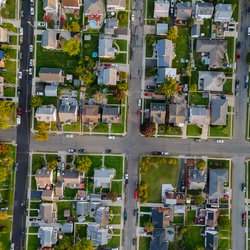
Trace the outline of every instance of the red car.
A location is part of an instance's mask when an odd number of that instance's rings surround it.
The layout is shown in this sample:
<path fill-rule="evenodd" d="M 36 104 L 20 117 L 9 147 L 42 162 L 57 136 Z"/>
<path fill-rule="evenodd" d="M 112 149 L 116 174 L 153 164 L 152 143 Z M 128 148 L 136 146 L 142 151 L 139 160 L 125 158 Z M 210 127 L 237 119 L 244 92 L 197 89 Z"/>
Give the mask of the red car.
<path fill-rule="evenodd" d="M 22 114 L 22 110 L 19 106 L 16 111 L 17 115 L 21 115 Z"/>
<path fill-rule="evenodd" d="M 139 108 L 137 111 L 137 115 L 139 118 L 141 114 L 141 110 Z"/>
<path fill-rule="evenodd" d="M 245 212 L 243 213 L 242 214 L 242 226 L 246 226 L 246 212 Z"/>
<path fill-rule="evenodd" d="M 134 191 L 134 199 L 137 200 L 138 198 L 138 191 L 137 187 Z"/>
<path fill-rule="evenodd" d="M 240 53 L 236 53 L 236 60 L 240 60 Z"/>
<path fill-rule="evenodd" d="M 147 96 L 153 96 L 153 93 L 148 92 L 143 95 Z"/>

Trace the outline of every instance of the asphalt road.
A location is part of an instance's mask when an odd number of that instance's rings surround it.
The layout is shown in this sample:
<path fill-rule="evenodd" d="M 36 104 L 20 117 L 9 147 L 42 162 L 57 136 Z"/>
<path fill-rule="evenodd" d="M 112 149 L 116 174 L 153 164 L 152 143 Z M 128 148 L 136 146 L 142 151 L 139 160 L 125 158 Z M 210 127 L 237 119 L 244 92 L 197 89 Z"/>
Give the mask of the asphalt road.
<path fill-rule="evenodd" d="M 31 96 L 31 84 L 27 83 L 29 82 L 28 70 L 29 60 L 33 54 L 29 52 L 29 45 L 33 43 L 33 18 L 30 14 L 30 6 L 29 1 L 22 1 L 22 10 L 24 10 L 24 16 L 21 20 L 21 27 L 23 27 L 24 33 L 24 38 L 23 43 L 20 47 L 20 50 L 23 56 L 20 62 L 20 69 L 23 73 L 22 81 L 21 79 L 20 84 L 22 88 L 22 92 L 19 97 L 19 107 L 22 107 L 23 113 L 21 119 L 21 124 L 17 128 L 17 136 L 16 140 L 17 146 L 17 156 L 16 160 L 19 165 L 16 174 L 14 205 L 13 232 L 12 230 L 12 241 L 15 245 L 15 249 L 19 250 L 23 249 L 25 236 L 24 232 L 26 224 L 25 221 L 25 203 L 27 196 L 27 184 L 28 166 L 29 152 L 30 130 L 30 107 L 29 103 Z M 32 24 L 26 23 L 28 22 Z"/>

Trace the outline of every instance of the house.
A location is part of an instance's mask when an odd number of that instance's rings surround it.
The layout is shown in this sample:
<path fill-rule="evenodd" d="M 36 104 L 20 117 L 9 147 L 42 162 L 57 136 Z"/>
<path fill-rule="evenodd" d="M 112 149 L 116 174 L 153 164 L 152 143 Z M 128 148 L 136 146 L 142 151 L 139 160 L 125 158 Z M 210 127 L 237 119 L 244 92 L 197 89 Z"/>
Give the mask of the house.
<path fill-rule="evenodd" d="M 228 104 L 227 100 L 219 98 L 218 99 L 212 98 L 211 103 L 211 125 L 213 125 L 226 126 L 227 122 L 227 118 Z"/>
<path fill-rule="evenodd" d="M 117 81 L 117 68 L 113 66 L 110 67 L 101 69 L 98 74 L 98 84 L 101 84 L 115 86 Z"/>
<path fill-rule="evenodd" d="M 173 126 L 184 127 L 184 125 L 187 120 L 187 108 L 185 104 L 179 103 L 170 103 L 169 106 L 169 114 L 168 123 L 175 125 Z"/>
<path fill-rule="evenodd" d="M 170 5 L 168 1 L 169 0 L 156 0 L 154 3 L 154 18 L 168 17 L 169 15 L 169 9 Z"/>
<path fill-rule="evenodd" d="M 233 11 L 232 9 L 232 5 L 230 4 L 222 4 L 220 3 L 215 6 L 215 11 L 214 20 L 215 22 L 219 22 L 223 23 L 230 22 L 232 18 Z"/>
<path fill-rule="evenodd" d="M 59 102 L 59 109 L 58 114 L 60 122 L 64 122 L 68 123 L 77 122 L 78 114 L 78 102 L 76 98 L 61 98 Z"/>
<path fill-rule="evenodd" d="M 47 13 L 45 14 L 57 15 L 58 13 L 58 2 L 60 1 L 56 0 L 43 0 L 43 10 Z"/>
<path fill-rule="evenodd" d="M 228 170 L 226 169 L 209 169 L 209 197 L 212 198 L 223 198 L 224 190 L 224 186 L 227 182 L 228 184 Z"/>
<path fill-rule="evenodd" d="M 103 58 L 114 59 L 115 57 L 115 49 L 113 47 L 113 39 L 110 37 L 106 37 L 99 38 L 99 49 L 98 47 L 99 54 L 98 52 L 99 58 Z"/>
<path fill-rule="evenodd" d="M 58 200 L 59 199 L 62 197 L 63 197 L 64 193 L 64 187 L 63 183 L 56 183 L 56 185 L 54 187 L 55 194 L 54 195 L 54 199 Z"/>
<path fill-rule="evenodd" d="M 108 35 L 113 35 L 115 33 L 115 29 L 117 29 L 119 25 L 118 23 L 118 19 L 116 18 L 107 18 L 106 20 L 104 33 Z"/>
<path fill-rule="evenodd" d="M 39 228 L 38 233 L 38 237 L 40 240 L 40 242 L 42 249 L 50 248 L 55 244 L 57 243 L 57 230 L 52 227 L 49 227 L 43 226 Z"/>
<path fill-rule="evenodd" d="M 214 228 L 217 227 L 218 223 L 219 211 L 217 208 L 206 208 L 205 223 L 206 227 Z"/>
<path fill-rule="evenodd" d="M 191 17 L 192 13 L 192 9 L 191 4 L 190 2 L 183 2 L 181 3 L 177 3 L 176 6 L 176 22 L 181 21 L 181 22 L 184 21 L 188 21 Z"/>
<path fill-rule="evenodd" d="M 206 180 L 207 180 L 205 175 L 204 175 L 202 171 L 196 168 L 188 168 L 188 181 L 187 183 L 188 189 L 195 190 L 204 190 L 206 184 Z"/>
<path fill-rule="evenodd" d="M 171 221 L 173 220 L 173 212 L 171 208 L 152 208 L 152 223 L 155 229 L 156 228 L 165 228 L 169 226 Z"/>
<path fill-rule="evenodd" d="M 41 44 L 44 49 L 48 49 L 55 50 L 58 48 L 57 35 L 57 33 L 52 30 L 45 30 L 42 35 L 42 42 Z"/>
<path fill-rule="evenodd" d="M 99 110 L 99 106 L 97 105 L 85 105 L 83 106 L 82 115 L 82 122 L 88 124 L 98 123 L 100 118 Z"/>
<path fill-rule="evenodd" d="M 214 5 L 211 3 L 206 2 L 202 3 L 203 2 L 198 2 L 197 4 L 196 2 L 195 11 L 195 18 L 199 20 L 206 19 L 210 19 L 212 17 L 214 9 Z"/>
<path fill-rule="evenodd" d="M 189 120 L 191 124 L 196 124 L 200 126 L 208 126 L 210 123 L 210 116 L 209 109 L 203 106 L 192 106 L 194 107 L 190 107 L 189 112 Z"/>
<path fill-rule="evenodd" d="M 81 0 L 62 0 L 62 6 L 64 9 L 66 13 L 73 13 L 80 10 Z"/>
<path fill-rule="evenodd" d="M 57 205 L 54 203 L 41 203 L 40 206 L 39 213 L 38 217 L 43 221 L 48 224 L 55 223 L 57 222 Z"/>
<path fill-rule="evenodd" d="M 57 109 L 53 106 L 55 105 L 48 105 L 44 106 L 38 107 L 35 113 L 35 118 L 40 122 L 47 122 L 45 123 L 53 122 L 57 121 Z"/>
<path fill-rule="evenodd" d="M 42 191 L 41 200 L 46 201 L 53 201 L 54 197 L 54 190 L 46 190 L 46 189 Z"/>
<path fill-rule="evenodd" d="M 45 168 L 41 168 L 43 169 L 38 169 L 36 172 L 35 177 L 37 189 L 42 189 L 46 187 L 47 185 L 51 185 L 53 182 L 53 170 L 49 170 Z"/>
<path fill-rule="evenodd" d="M 210 91 L 222 92 L 223 91 L 223 87 L 225 83 L 226 79 L 224 72 L 210 71 L 199 71 L 198 78 L 198 88 L 199 90 Z"/>
<path fill-rule="evenodd" d="M 171 40 L 165 39 L 160 39 L 162 40 L 158 40 L 156 45 L 157 63 L 157 67 L 166 67 L 171 68 L 172 64 L 172 61 L 175 57 L 174 46 Z"/>
<path fill-rule="evenodd" d="M 104 206 L 97 208 L 97 209 L 94 214 L 93 218 L 95 219 L 96 223 L 100 224 L 101 229 L 102 228 L 106 228 L 106 227 L 109 223 L 109 207 L 105 207 Z"/>
<path fill-rule="evenodd" d="M 185 207 L 186 209 L 185 205 L 174 205 L 173 207 L 173 211 L 175 215 L 177 214 L 178 215 L 182 215 L 186 214 L 186 210 Z"/>
<path fill-rule="evenodd" d="M 100 224 L 94 222 L 90 222 L 89 224 L 88 222 L 87 233 L 87 238 L 91 240 L 92 240 L 94 248 L 100 245 L 105 245 L 109 242 L 108 241 L 112 236 L 108 233 L 108 229 L 104 229 L 100 228 Z"/>
<path fill-rule="evenodd" d="M 62 69 L 58 68 L 40 68 L 39 73 L 39 75 L 40 81 L 47 82 L 56 83 L 60 83 L 64 82 L 64 78 Z"/>
<path fill-rule="evenodd" d="M 69 233 L 67 234 L 72 233 L 73 233 L 73 223 L 66 223 L 68 222 L 64 223 L 61 229 L 61 232 L 64 233 Z"/>
<path fill-rule="evenodd" d="M 177 68 L 158 68 L 157 73 L 156 83 L 163 83 L 166 77 L 177 78 Z"/>
<path fill-rule="evenodd" d="M 224 57 L 227 52 L 227 40 L 211 39 L 197 39 L 196 48 L 196 52 L 202 53 L 202 54 L 206 53 L 209 55 L 208 62 L 209 68 L 219 68 L 223 67 L 224 61 Z M 205 56 L 203 61 L 207 60 L 206 59 Z"/>
<path fill-rule="evenodd" d="M 196 38 L 200 37 L 201 33 L 200 28 L 200 24 L 193 24 L 191 28 L 191 36 L 192 38 Z"/>
<path fill-rule="evenodd" d="M 79 201 L 81 202 L 77 202 L 76 213 L 77 215 L 84 216 L 88 215 L 90 211 L 90 203 L 86 201 Z"/>
<path fill-rule="evenodd" d="M 150 250 L 167 250 L 168 248 L 168 242 L 166 240 L 166 232 L 164 228 L 155 228 L 153 231 L 152 241 L 151 239 L 150 244 Z"/>
<path fill-rule="evenodd" d="M 103 168 L 99 169 L 95 169 L 94 172 L 94 187 L 110 188 L 111 182 L 115 175 L 115 170 L 113 169 L 108 169 Z"/>
<path fill-rule="evenodd" d="M 5 55 L 4 51 L 0 50 L 0 68 L 5 68 L 5 63 L 4 61 L 5 57 L 4 59 Z"/>
<path fill-rule="evenodd" d="M 151 122 L 154 122 L 158 124 L 165 124 L 166 120 L 166 103 L 151 103 L 150 108 L 150 118 Z"/>
<path fill-rule="evenodd" d="M 125 10 L 126 8 L 126 0 L 107 0 L 107 9 L 108 11 L 121 10 Z"/>
<path fill-rule="evenodd" d="M 80 184 L 82 179 L 84 178 L 84 174 L 79 172 L 79 171 L 74 168 L 69 168 L 71 169 L 66 169 L 63 174 L 63 179 L 65 186 L 72 187 L 79 187 Z"/>
<path fill-rule="evenodd" d="M 0 27 L 0 43 L 9 43 L 9 34 L 7 29 Z"/>
<path fill-rule="evenodd" d="M 120 114 L 120 107 L 109 106 L 105 106 L 103 107 L 102 118 L 102 122 L 105 123 L 110 123 L 108 124 L 116 123 L 120 123 L 122 122 L 122 118 Z"/>
<path fill-rule="evenodd" d="M 55 85 L 46 85 L 45 88 L 45 96 L 52 97 L 57 97 L 57 86 Z"/>
<path fill-rule="evenodd" d="M 166 35 L 168 31 L 168 24 L 166 23 L 157 23 L 156 26 L 156 35 Z"/>
<path fill-rule="evenodd" d="M 185 194 L 178 192 L 172 191 L 168 191 L 168 189 L 165 193 L 165 196 L 163 198 L 165 204 L 168 205 L 181 205 L 185 204 L 186 198 Z"/>
<path fill-rule="evenodd" d="M 205 230 L 205 249 L 208 250 L 217 250 L 218 248 L 218 232 L 214 230 L 208 229 L 210 230 Z"/>

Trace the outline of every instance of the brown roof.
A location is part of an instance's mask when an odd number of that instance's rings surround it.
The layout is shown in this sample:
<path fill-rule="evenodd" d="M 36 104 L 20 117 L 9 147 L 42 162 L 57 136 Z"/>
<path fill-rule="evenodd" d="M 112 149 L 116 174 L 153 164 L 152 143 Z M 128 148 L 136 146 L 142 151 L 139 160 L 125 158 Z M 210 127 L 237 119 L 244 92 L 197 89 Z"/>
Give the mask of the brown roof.
<path fill-rule="evenodd" d="M 82 114 L 82 118 L 83 122 L 88 123 L 98 123 L 98 121 L 100 118 L 99 110 L 99 106 L 97 105 L 84 105 Z"/>
<path fill-rule="evenodd" d="M 68 7 L 79 7 L 80 1 L 78 0 L 62 0 L 62 5 Z"/>

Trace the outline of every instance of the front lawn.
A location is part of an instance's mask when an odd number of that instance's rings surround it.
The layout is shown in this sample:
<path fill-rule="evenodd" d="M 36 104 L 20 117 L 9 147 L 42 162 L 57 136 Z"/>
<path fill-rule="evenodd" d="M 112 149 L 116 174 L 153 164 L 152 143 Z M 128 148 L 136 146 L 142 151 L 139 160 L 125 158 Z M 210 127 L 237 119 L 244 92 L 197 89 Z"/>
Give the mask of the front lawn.
<path fill-rule="evenodd" d="M 105 167 L 110 169 L 114 169 L 116 170 L 115 179 L 122 179 L 123 175 L 123 157 L 121 156 L 105 156 L 104 163 Z"/>
<path fill-rule="evenodd" d="M 233 61 L 234 57 L 234 46 L 235 48 L 234 38 L 232 37 L 228 37 L 224 38 L 227 40 L 227 51 L 229 62 L 231 63 L 235 62 Z"/>
<path fill-rule="evenodd" d="M 231 135 L 231 115 L 227 115 L 227 122 L 226 126 L 212 126 L 211 124 L 210 129 L 210 136 L 217 137 L 230 137 Z"/>
<path fill-rule="evenodd" d="M 10 44 L 13 45 L 17 45 L 17 36 L 13 36 L 15 35 L 11 36 L 10 37 Z"/>
<path fill-rule="evenodd" d="M 147 250 L 151 247 L 150 246 L 151 237 L 139 237 L 139 250 Z"/>
<path fill-rule="evenodd" d="M 117 15 L 119 22 L 119 28 L 123 28 L 128 27 L 128 12 L 123 11 L 119 11 L 117 14 Z"/>
<path fill-rule="evenodd" d="M 121 222 L 121 216 L 119 215 L 116 215 L 112 216 L 112 218 L 109 224 L 120 224 Z"/>
<path fill-rule="evenodd" d="M 37 235 L 28 235 L 28 249 L 26 250 L 37 250 L 40 246 L 40 240 Z"/>
<path fill-rule="evenodd" d="M 38 5 L 37 16 L 37 21 L 43 21 L 44 12 L 43 7 L 43 0 L 38 0 L 38 4 L 37 7 Z"/>
<path fill-rule="evenodd" d="M 15 84 L 16 82 L 16 62 L 14 61 L 6 61 L 5 63 L 5 67 L 7 71 L 0 72 L 0 75 L 4 77 L 5 82 L 12 84 Z"/>
<path fill-rule="evenodd" d="M 101 123 L 101 122 L 93 128 L 92 132 L 101 133 L 108 133 L 108 124 L 104 123 Z"/>
<path fill-rule="evenodd" d="M 87 224 L 82 224 L 84 225 L 80 224 L 76 224 L 76 236 L 79 236 L 80 238 L 87 237 Z"/>
<path fill-rule="evenodd" d="M 148 202 L 161 202 L 161 192 L 162 184 L 172 184 L 174 188 L 175 187 L 176 187 L 178 179 L 179 173 L 179 160 L 175 158 L 159 157 L 143 157 L 140 163 L 141 180 L 147 184 L 148 186 L 147 193 L 148 191 Z"/>
<path fill-rule="evenodd" d="M 120 246 L 120 237 L 118 236 L 113 236 L 108 242 L 107 246 L 111 247 L 112 248 L 119 248 Z"/>
<path fill-rule="evenodd" d="M 122 182 L 120 181 L 112 181 L 111 188 L 112 192 L 116 192 L 117 194 L 121 194 L 122 192 Z"/>
<path fill-rule="evenodd" d="M 225 94 L 232 95 L 233 94 L 232 91 L 232 79 L 227 79 L 224 85 L 223 86 L 223 91 Z"/>
<path fill-rule="evenodd" d="M 204 227 L 196 226 L 191 226 L 187 228 L 187 232 L 184 235 L 184 237 L 183 242 L 184 240 L 185 249 L 204 249 L 204 237 L 201 236 L 200 233 L 203 228 Z"/>
<path fill-rule="evenodd" d="M 63 127 L 63 131 L 66 132 L 80 132 L 80 122 L 78 121 L 79 122 L 74 122 L 70 124 L 64 124 Z"/>
<path fill-rule="evenodd" d="M 147 57 L 151 58 L 153 55 L 154 48 L 151 42 L 146 38 L 146 57 Z"/>
<path fill-rule="evenodd" d="M 226 239 L 219 239 L 218 242 L 218 249 L 230 249 L 229 244 L 230 246 L 230 240 Z"/>
<path fill-rule="evenodd" d="M 205 24 L 201 25 L 201 33 L 204 33 L 205 37 L 210 38 L 211 36 L 211 19 L 203 19 L 204 23 Z"/>
<path fill-rule="evenodd" d="M 42 105 L 50 105 L 53 104 L 56 108 L 57 106 L 57 97 L 53 97 L 43 96 L 42 98 L 43 102 L 42 100 Z"/>
<path fill-rule="evenodd" d="M 74 199 L 76 196 L 78 189 L 69 188 L 65 187 L 64 192 L 64 197 L 67 198 Z"/>
<path fill-rule="evenodd" d="M 152 0 L 147 0 L 147 18 L 150 19 L 154 18 L 154 2 L 156 1 Z"/>
<path fill-rule="evenodd" d="M 111 59 L 103 58 L 100 59 L 102 63 L 103 62 L 117 63 L 121 63 L 126 64 L 127 58 L 127 53 L 115 53 L 115 59 Z"/>
<path fill-rule="evenodd" d="M 147 214 L 143 214 L 145 215 L 140 216 L 140 227 L 144 227 L 145 223 L 149 221 L 151 221 L 151 216 Z"/>
<path fill-rule="evenodd" d="M 208 162 L 208 167 L 211 168 L 225 168 L 229 169 L 229 165 L 230 161 L 229 160 L 213 159 L 208 159 L 207 164 Z"/>
<path fill-rule="evenodd" d="M 109 210 L 110 214 L 117 214 L 115 215 L 119 214 L 120 216 L 121 212 L 121 207 L 117 206 L 109 206 Z"/>
<path fill-rule="evenodd" d="M 114 43 L 118 45 L 120 51 L 127 51 L 127 41 L 125 40 L 115 40 Z"/>
<path fill-rule="evenodd" d="M 158 135 L 180 135 L 178 136 L 182 135 L 182 131 L 180 127 L 167 125 L 165 124 L 159 124 L 158 127 Z"/>
<path fill-rule="evenodd" d="M 100 168 L 102 165 L 102 156 L 94 155 L 88 155 L 88 156 L 90 159 L 92 163 L 92 164 L 88 172 L 85 176 L 88 177 L 93 177 L 94 175 L 94 169 L 100 169 Z"/>
<path fill-rule="evenodd" d="M 209 98 L 203 98 L 203 92 L 190 92 L 188 96 L 189 100 L 189 106 L 194 105 L 201 105 L 208 106 L 209 102 Z"/>
<path fill-rule="evenodd" d="M 15 19 L 16 7 L 16 0 L 7 0 L 4 8 L 1 9 L 1 16 L 2 18 L 11 19 Z"/>
<path fill-rule="evenodd" d="M 6 87 L 8 88 L 4 88 L 4 96 L 7 97 L 15 97 L 15 87 Z"/>
<path fill-rule="evenodd" d="M 33 154 L 32 157 L 32 174 L 35 174 L 37 170 L 38 169 L 39 169 L 46 165 L 46 163 L 44 159 L 44 154 Z M 53 154 L 48 154 L 46 155 L 45 155 L 47 162 L 49 162 L 57 158 L 57 155 Z"/>
<path fill-rule="evenodd" d="M 187 135 L 190 136 L 200 136 L 202 132 L 202 129 L 196 125 L 192 124 L 188 124 L 187 127 Z"/>
<path fill-rule="evenodd" d="M 196 212 L 195 210 L 189 210 L 191 211 L 187 211 L 186 221 L 186 225 L 193 225 L 195 220 Z"/>

